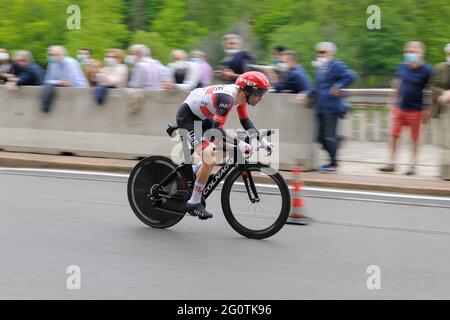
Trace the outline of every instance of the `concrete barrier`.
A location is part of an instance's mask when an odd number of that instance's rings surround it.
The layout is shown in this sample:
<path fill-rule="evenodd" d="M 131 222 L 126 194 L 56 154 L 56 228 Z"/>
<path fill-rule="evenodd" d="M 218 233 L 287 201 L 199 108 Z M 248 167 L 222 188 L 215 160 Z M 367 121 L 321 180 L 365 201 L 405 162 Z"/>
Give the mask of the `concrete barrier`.
<path fill-rule="evenodd" d="M 181 160 L 181 153 L 173 152 L 177 141 L 171 141 L 165 131 L 168 122 L 175 123 L 175 112 L 188 93 L 184 92 L 143 91 L 144 96 L 142 109 L 137 112 L 129 105 L 135 91 L 128 89 L 110 89 L 106 104 L 99 106 L 94 102 L 93 89 L 69 88 L 57 88 L 57 95 L 50 113 L 43 113 L 40 109 L 40 98 L 42 87 L 23 87 L 13 92 L 0 85 L 0 149 L 7 151 L 28 152 L 51 154 L 71 154 L 83 156 L 103 157 L 125 159 L 135 159 L 155 154 L 174 156 L 177 160 Z M 318 146 L 314 141 L 315 124 L 314 111 L 297 105 L 295 94 L 267 94 L 264 100 L 256 107 L 249 107 L 251 118 L 258 128 L 279 129 L 279 148 L 274 155 L 279 155 L 279 162 L 273 164 L 288 171 L 293 165 L 302 165 L 305 171 L 316 169 L 318 165 Z M 346 95 L 350 102 L 359 105 L 382 105 L 386 104 L 390 89 L 346 89 Z M 441 166 L 441 178 L 450 180 L 450 110 L 446 111 L 440 120 L 440 129 L 436 132 L 439 136 L 439 145 L 443 148 Z M 233 112 L 228 119 L 227 128 L 241 128 L 237 115 Z M 349 119 L 343 128 L 351 126 Z"/>
<path fill-rule="evenodd" d="M 53 154 L 71 154 L 83 156 L 108 157 L 126 159 L 134 159 L 154 154 L 171 155 L 176 142 L 170 140 L 165 131 L 167 124 L 175 121 L 176 110 L 187 95 L 185 92 L 157 92 L 145 91 L 143 108 L 138 112 L 132 112 L 129 105 L 132 94 L 129 89 L 110 90 L 106 103 L 100 107 L 94 102 L 92 89 L 70 88 L 57 88 L 55 100 L 50 113 L 43 113 L 40 109 L 39 97 L 43 89 L 36 87 L 23 87 L 16 91 L 12 91 L 0 86 L 0 149 L 7 151 L 30 152 Z M 279 163 L 273 163 L 283 169 L 288 169 L 293 165 L 302 165 L 306 171 L 317 168 L 317 147 L 314 143 L 314 111 L 300 107 L 295 100 L 295 95 L 283 94 L 268 94 L 262 103 L 255 107 L 249 107 L 249 112 L 252 120 L 258 128 L 279 129 Z M 227 128 L 241 128 L 237 115 L 232 113 L 227 123 Z M 175 158 L 182 158 L 177 152 Z"/>
<path fill-rule="evenodd" d="M 440 129 L 441 139 L 440 140 L 442 149 L 441 164 L 441 178 L 445 180 L 450 180 L 450 105 L 447 105 L 440 117 L 439 122 L 440 120 Z"/>

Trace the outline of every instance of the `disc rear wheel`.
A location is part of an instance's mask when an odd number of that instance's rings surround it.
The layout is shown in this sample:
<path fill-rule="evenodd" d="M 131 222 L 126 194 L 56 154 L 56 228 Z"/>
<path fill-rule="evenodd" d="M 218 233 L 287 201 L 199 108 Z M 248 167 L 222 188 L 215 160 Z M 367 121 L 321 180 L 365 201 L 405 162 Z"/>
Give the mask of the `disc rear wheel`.
<path fill-rule="evenodd" d="M 187 183 L 186 179 L 181 172 L 177 172 L 175 176 L 164 187 L 160 187 L 160 183 L 177 167 L 169 158 L 160 156 L 151 156 L 140 161 L 132 171 L 128 181 L 128 197 L 131 208 L 137 217 L 144 223 L 152 227 L 159 228 L 167 228 L 179 222 L 185 216 L 185 205 L 188 196 Z"/>

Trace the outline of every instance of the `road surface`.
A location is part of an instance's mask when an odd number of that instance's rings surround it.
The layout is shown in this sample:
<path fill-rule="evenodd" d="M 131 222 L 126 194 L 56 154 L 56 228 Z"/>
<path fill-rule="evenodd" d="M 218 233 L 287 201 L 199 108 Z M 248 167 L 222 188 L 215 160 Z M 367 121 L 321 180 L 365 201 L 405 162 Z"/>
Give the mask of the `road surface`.
<path fill-rule="evenodd" d="M 252 240 L 244 238 L 231 229 L 221 213 L 219 193 L 217 189 L 208 201 L 208 208 L 216 214 L 212 220 L 201 221 L 193 217 L 185 217 L 178 225 L 166 230 L 153 229 L 142 224 L 131 211 L 126 196 L 126 177 L 115 175 L 0 170 L 0 299 L 359 299 L 450 299 L 450 199 L 393 195 L 379 195 L 344 191 L 340 193 L 324 189 L 310 189 L 305 194 L 305 213 L 317 221 L 309 226 L 287 225 L 276 235 L 266 240 Z M 68 290 L 67 285 L 67 268 L 74 265 L 80 268 L 81 289 Z M 379 266 L 380 289 L 369 290 L 367 286 L 368 266 Z"/>

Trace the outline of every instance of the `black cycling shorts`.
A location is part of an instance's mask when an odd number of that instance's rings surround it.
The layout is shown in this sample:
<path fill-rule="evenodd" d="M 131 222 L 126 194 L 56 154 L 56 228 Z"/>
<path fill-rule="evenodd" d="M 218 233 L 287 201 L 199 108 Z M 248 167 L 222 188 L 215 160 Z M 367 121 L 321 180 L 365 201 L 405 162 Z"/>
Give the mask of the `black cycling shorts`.
<path fill-rule="evenodd" d="M 202 138 L 205 132 L 213 127 L 213 123 L 211 119 L 206 119 L 202 120 L 194 114 L 192 112 L 188 104 L 184 103 L 179 107 L 176 116 L 176 125 L 180 128 L 186 129 L 189 133 L 189 140 L 194 150 L 197 145 L 202 144 L 204 139 Z M 194 124 L 195 120 L 201 122 L 202 131 L 200 136 L 196 136 L 194 130 Z"/>

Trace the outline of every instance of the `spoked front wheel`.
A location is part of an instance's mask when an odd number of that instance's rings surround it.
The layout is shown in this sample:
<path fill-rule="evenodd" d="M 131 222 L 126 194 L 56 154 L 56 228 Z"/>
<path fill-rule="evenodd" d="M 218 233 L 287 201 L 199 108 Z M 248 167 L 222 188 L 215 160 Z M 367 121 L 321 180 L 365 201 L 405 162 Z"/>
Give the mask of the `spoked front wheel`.
<path fill-rule="evenodd" d="M 284 226 L 289 215 L 291 202 L 289 188 L 282 176 L 271 167 L 260 165 L 248 165 L 244 172 L 237 168 L 230 173 L 225 182 L 222 190 L 221 199 L 223 212 L 228 222 L 235 231 L 248 238 L 261 239 L 269 237 L 275 234 Z"/>

